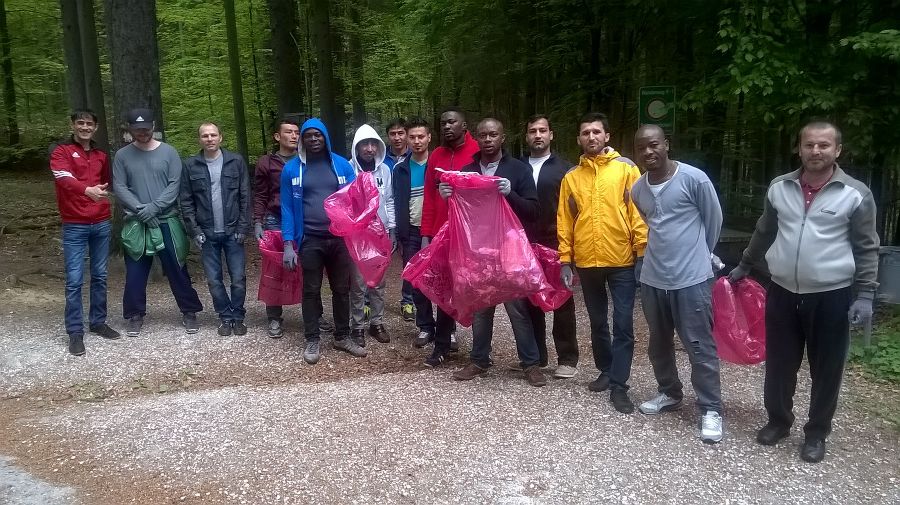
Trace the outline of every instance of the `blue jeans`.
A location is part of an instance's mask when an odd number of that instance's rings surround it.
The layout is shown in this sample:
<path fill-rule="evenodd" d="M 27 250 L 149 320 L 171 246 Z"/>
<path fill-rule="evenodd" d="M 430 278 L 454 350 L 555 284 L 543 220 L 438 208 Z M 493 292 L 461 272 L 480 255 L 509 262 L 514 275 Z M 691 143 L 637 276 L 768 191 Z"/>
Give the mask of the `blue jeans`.
<path fill-rule="evenodd" d="M 527 299 L 517 299 L 503 304 L 508 314 L 513 331 L 520 362 L 523 368 L 539 364 L 540 358 L 533 328 L 527 305 Z M 489 307 L 475 313 L 472 326 L 473 338 L 472 349 L 470 356 L 472 362 L 482 368 L 488 368 L 491 364 L 490 358 L 494 316 L 496 307 Z"/>
<path fill-rule="evenodd" d="M 231 234 L 218 233 L 213 236 L 207 236 L 201 251 L 201 259 L 215 310 L 222 321 L 243 321 L 246 311 L 244 306 L 246 291 L 245 264 L 245 253 L 243 245 L 238 243 Z M 231 281 L 230 290 L 230 298 L 223 279 L 223 267 L 222 260 L 223 252 Z"/>
<path fill-rule="evenodd" d="M 610 387 L 626 389 L 632 365 L 634 347 L 633 316 L 634 301 L 637 288 L 633 266 L 626 267 L 606 267 L 578 268 L 578 274 L 581 282 L 584 300 L 590 321 L 592 349 L 596 368 L 610 377 Z M 613 302 L 613 331 L 611 336 L 608 321 L 608 306 L 607 285 Z"/>
<path fill-rule="evenodd" d="M 106 322 L 107 312 L 107 269 L 111 231 L 111 221 L 107 220 L 96 224 L 62 224 L 62 239 L 66 277 L 65 292 L 66 297 L 65 316 L 65 326 L 68 334 L 84 333 L 83 320 L 82 291 L 85 255 L 90 254 L 90 296 L 89 325 L 95 326 Z"/>
<path fill-rule="evenodd" d="M 161 222 L 160 227 L 163 237 L 165 248 L 152 256 L 145 255 L 137 260 L 132 259 L 127 253 L 124 258 L 126 270 L 125 285 L 123 293 L 123 315 L 126 320 L 136 316 L 144 316 L 146 312 L 146 287 L 154 256 L 158 257 L 179 309 L 183 313 L 196 313 L 202 311 L 202 304 L 195 289 L 193 288 L 186 264 L 180 266 L 175 253 L 174 244 L 167 224 Z"/>

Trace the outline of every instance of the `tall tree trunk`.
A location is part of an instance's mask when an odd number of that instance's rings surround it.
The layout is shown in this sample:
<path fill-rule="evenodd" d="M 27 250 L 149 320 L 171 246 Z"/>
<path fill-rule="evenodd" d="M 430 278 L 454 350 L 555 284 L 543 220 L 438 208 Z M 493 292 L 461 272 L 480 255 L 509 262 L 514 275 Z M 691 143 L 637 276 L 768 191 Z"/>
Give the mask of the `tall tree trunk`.
<path fill-rule="evenodd" d="M 350 90 L 352 107 L 353 123 L 356 128 L 367 122 L 367 117 L 365 103 L 364 72 L 364 63 L 362 55 L 362 49 L 358 30 L 353 29 L 348 32 L 349 52 L 349 58 L 351 73 L 351 86 Z M 360 27 L 359 2 L 355 2 L 349 6 L 349 11 L 352 27 Z"/>
<path fill-rule="evenodd" d="M 105 150 L 109 148 L 109 141 L 100 63 L 94 15 L 94 0 L 77 0 L 78 20 L 80 39 L 80 46 L 82 59 L 86 104 L 100 119 L 100 124 L 95 135 L 96 142 Z"/>
<path fill-rule="evenodd" d="M 259 69 L 258 66 L 254 38 L 251 34 L 250 40 L 254 79 L 255 99 L 258 115 L 261 139 L 260 147 L 263 151 L 267 151 L 267 130 L 264 119 L 264 115 L 260 87 Z M 248 1 L 248 14 L 250 26 L 254 26 L 253 13 L 253 5 L 252 0 Z"/>
<path fill-rule="evenodd" d="M 319 75 L 319 97 L 321 116 L 329 132 L 332 148 L 335 153 L 346 156 L 345 114 L 343 104 L 339 102 L 341 95 L 340 83 L 333 70 L 340 65 L 334 65 L 333 61 L 336 53 L 333 48 L 335 38 L 334 34 L 335 30 L 330 21 L 330 0 L 321 0 L 310 5 L 310 23 L 313 30 L 312 37 L 316 47 Z"/>
<path fill-rule="evenodd" d="M 6 113 L 8 136 L 8 141 L 11 146 L 20 143 L 20 136 L 18 126 L 18 119 L 11 52 L 11 44 L 7 24 L 5 0 L 0 0 L 0 68 L 2 68 L 4 87 L 4 104 Z"/>
<path fill-rule="evenodd" d="M 234 0 L 223 0 L 224 4 L 229 65 L 231 86 L 238 150 L 246 161 L 248 157 L 247 134 L 244 102 L 240 66 L 240 55 L 237 40 L 237 33 Z"/>
<path fill-rule="evenodd" d="M 76 2 L 71 0 L 60 0 L 63 41 L 63 45 L 67 70 L 67 88 L 70 108 L 75 109 L 86 108 L 88 102 L 84 74 L 84 67 L 82 53 L 78 6 Z"/>
<path fill-rule="evenodd" d="M 283 117 L 290 114 L 299 114 L 304 112 L 304 77 L 302 73 L 300 63 L 302 55 L 300 49 L 298 27 L 298 9 L 296 0 L 268 0 L 271 35 L 270 41 L 274 74 L 274 84 L 276 96 L 278 117 Z"/>
<path fill-rule="evenodd" d="M 125 114 L 132 108 L 148 108 L 154 111 L 157 131 L 164 137 L 164 126 L 160 85 L 156 8 L 156 0 L 143 0 L 139 2 L 128 0 L 104 0 L 104 10 L 111 63 L 115 116 L 119 126 L 123 126 Z M 114 146 L 119 147 L 124 143 L 122 136 L 118 134 L 111 141 Z"/>

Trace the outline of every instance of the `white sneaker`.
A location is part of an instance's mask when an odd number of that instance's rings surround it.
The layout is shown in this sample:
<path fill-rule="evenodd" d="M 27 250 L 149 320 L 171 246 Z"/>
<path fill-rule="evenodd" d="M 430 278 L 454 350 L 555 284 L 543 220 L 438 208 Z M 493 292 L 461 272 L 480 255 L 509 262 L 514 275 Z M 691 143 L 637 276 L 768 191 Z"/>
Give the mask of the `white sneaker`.
<path fill-rule="evenodd" d="M 682 400 L 673 398 L 663 393 L 652 399 L 643 403 L 639 406 L 639 410 L 644 414 L 649 415 L 654 415 L 669 411 L 679 410 L 682 406 Z"/>
<path fill-rule="evenodd" d="M 708 411 L 701 417 L 701 427 L 700 438 L 705 443 L 716 443 L 722 440 L 723 436 L 722 421 L 723 423 L 722 417 L 716 411 Z"/>
<path fill-rule="evenodd" d="M 572 378 L 576 375 L 577 371 L 576 367 L 565 365 L 561 365 L 556 368 L 554 373 L 554 377 L 562 379 Z"/>

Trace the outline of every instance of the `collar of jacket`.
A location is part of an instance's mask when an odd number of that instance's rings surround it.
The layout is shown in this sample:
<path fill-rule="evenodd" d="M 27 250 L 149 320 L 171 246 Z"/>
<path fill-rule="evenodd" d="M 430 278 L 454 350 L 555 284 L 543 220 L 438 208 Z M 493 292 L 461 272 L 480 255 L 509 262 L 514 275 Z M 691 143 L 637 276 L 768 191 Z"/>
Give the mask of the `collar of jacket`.
<path fill-rule="evenodd" d="M 83 146 L 76 140 L 74 134 L 69 136 L 69 137 L 65 144 L 75 145 L 80 147 L 84 150 Z M 96 150 L 98 145 L 96 141 L 92 138 L 89 141 L 90 150 Z"/>
<path fill-rule="evenodd" d="M 622 156 L 613 148 L 608 146 L 599 154 L 594 156 L 581 155 L 580 160 L 581 165 L 591 168 L 596 171 L 599 171 L 612 161 Z"/>
<path fill-rule="evenodd" d="M 457 146 L 444 146 L 455 153 L 465 148 L 469 143 L 476 142 L 474 138 L 470 134 L 468 130 L 466 130 L 463 137 L 464 141 Z"/>
<path fill-rule="evenodd" d="M 237 154 L 222 148 L 220 148 L 223 164 L 223 166 L 228 162 L 233 160 L 237 158 Z M 206 161 L 205 154 L 203 149 L 201 149 L 195 157 L 197 161 L 203 162 L 205 165 Z"/>
<path fill-rule="evenodd" d="M 822 187 L 823 188 L 834 182 L 839 182 L 846 185 L 851 177 L 843 171 L 837 162 L 835 162 L 833 175 L 831 177 Z M 803 171 L 802 167 L 787 175 L 787 178 L 794 181 L 799 185 L 803 186 L 800 181 Z"/>
<path fill-rule="evenodd" d="M 508 153 L 505 149 L 501 149 L 501 157 L 498 161 L 498 163 L 502 163 L 508 160 L 510 157 Z M 483 152 L 479 151 L 473 155 L 473 161 L 477 164 L 481 164 L 482 154 Z"/>

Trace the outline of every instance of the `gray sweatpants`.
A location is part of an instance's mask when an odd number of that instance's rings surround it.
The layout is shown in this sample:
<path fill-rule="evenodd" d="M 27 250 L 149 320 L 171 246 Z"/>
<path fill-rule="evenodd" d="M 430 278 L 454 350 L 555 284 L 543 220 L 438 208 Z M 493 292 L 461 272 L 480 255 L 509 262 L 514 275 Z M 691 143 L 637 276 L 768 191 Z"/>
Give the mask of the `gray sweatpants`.
<path fill-rule="evenodd" d="M 697 404 L 702 413 L 710 411 L 722 412 L 719 360 L 712 332 L 711 291 L 712 279 L 686 288 L 675 290 L 663 290 L 641 283 L 641 302 L 650 332 L 648 354 L 660 392 L 679 399 L 683 397 L 683 385 L 679 378 L 675 356 L 674 333 L 677 332 L 688 355 L 691 366 L 691 382 L 697 398 Z"/>
<path fill-rule="evenodd" d="M 350 294 L 351 330 L 356 330 L 365 329 L 365 317 L 366 295 L 368 291 L 369 309 L 370 307 L 369 320 L 369 325 L 383 325 L 385 281 L 384 278 L 377 287 L 373 288 L 368 287 L 358 269 L 354 264 L 352 271 Z"/>

